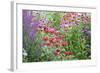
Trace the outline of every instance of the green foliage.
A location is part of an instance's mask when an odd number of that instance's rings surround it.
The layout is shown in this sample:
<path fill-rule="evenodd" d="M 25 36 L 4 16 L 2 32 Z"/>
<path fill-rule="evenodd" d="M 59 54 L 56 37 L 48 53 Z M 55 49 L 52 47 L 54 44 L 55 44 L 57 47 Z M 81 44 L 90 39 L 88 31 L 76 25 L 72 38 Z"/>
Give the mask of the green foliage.
<path fill-rule="evenodd" d="M 66 35 L 66 39 L 65 40 L 69 42 L 69 45 L 66 50 L 69 50 L 73 52 L 75 57 L 75 58 L 80 59 L 89 59 L 90 57 L 89 55 L 88 57 L 88 52 L 90 52 L 90 48 L 87 48 L 86 45 L 90 45 L 91 44 L 87 44 L 87 40 L 91 39 L 90 38 L 86 38 L 82 32 L 81 32 L 84 27 L 84 24 L 80 24 L 79 26 L 72 26 L 70 30 L 68 30 L 68 32 L 64 35 Z"/>
<path fill-rule="evenodd" d="M 58 29 L 60 28 L 56 26 L 59 26 L 60 22 L 61 15 L 59 14 L 61 13 L 54 12 L 53 13 L 49 13 L 49 17 L 48 15 L 49 21 L 53 21 L 52 22 L 50 25 L 50 26 L 55 28 Z"/>

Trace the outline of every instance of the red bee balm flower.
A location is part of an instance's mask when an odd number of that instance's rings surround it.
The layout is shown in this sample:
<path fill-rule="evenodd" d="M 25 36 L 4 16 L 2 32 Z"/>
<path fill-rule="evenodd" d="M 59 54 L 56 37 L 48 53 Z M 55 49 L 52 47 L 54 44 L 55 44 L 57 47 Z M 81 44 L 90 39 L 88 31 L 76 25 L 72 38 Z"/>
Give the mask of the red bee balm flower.
<path fill-rule="evenodd" d="M 48 42 L 44 43 L 43 42 L 43 46 L 48 46 L 52 45 Z"/>
<path fill-rule="evenodd" d="M 46 36 L 42 38 L 44 39 L 42 40 L 47 41 L 48 40 L 48 36 Z"/>
<path fill-rule="evenodd" d="M 59 54 L 60 56 L 60 50 L 58 48 L 54 53 L 54 55 L 58 56 Z"/>
<path fill-rule="evenodd" d="M 46 33 L 50 32 L 49 31 L 48 27 L 44 27 L 44 32 Z"/>
<path fill-rule="evenodd" d="M 48 42 L 48 43 L 45 44 L 48 46 L 52 45 Z"/>
<path fill-rule="evenodd" d="M 56 42 L 60 42 L 62 40 L 60 39 L 56 39 Z"/>
<path fill-rule="evenodd" d="M 74 53 L 70 52 L 64 52 L 65 55 L 72 55 Z"/>
<path fill-rule="evenodd" d="M 56 41 L 56 42 L 60 42 L 62 40 L 57 36 L 55 37 Z"/>
<path fill-rule="evenodd" d="M 61 42 L 62 46 L 67 46 L 69 44 L 66 42 L 62 42 L 62 44 Z"/>
<path fill-rule="evenodd" d="M 56 39 L 53 37 L 54 38 L 50 38 L 50 41 L 49 39 L 50 43 L 56 43 Z"/>
<path fill-rule="evenodd" d="M 57 48 L 56 52 L 60 52 L 59 48 L 58 50 Z"/>

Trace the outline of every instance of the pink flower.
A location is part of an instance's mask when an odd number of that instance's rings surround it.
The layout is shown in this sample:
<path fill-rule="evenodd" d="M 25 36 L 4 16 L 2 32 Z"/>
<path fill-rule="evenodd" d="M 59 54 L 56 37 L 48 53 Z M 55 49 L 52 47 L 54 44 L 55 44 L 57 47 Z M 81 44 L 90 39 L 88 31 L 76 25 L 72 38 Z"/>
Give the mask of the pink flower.
<path fill-rule="evenodd" d="M 50 46 L 52 44 L 49 42 L 45 42 L 47 43 L 43 43 L 43 46 L 47 45 L 45 46 Z"/>
<path fill-rule="evenodd" d="M 62 46 L 67 46 L 69 44 L 66 42 L 62 42 L 62 44 L 61 42 Z"/>
<path fill-rule="evenodd" d="M 56 43 L 56 41 L 55 37 L 53 37 L 49 39 L 49 42 L 52 43 Z"/>
<path fill-rule="evenodd" d="M 44 27 L 44 32 L 47 33 L 49 32 L 49 28 L 48 27 Z"/>
<path fill-rule="evenodd" d="M 60 27 L 64 28 L 65 26 L 65 24 L 61 24 Z"/>
<path fill-rule="evenodd" d="M 56 37 L 55 36 L 56 42 L 60 42 L 61 40 L 61 38 L 57 36 Z"/>
<path fill-rule="evenodd" d="M 42 38 L 44 39 L 42 40 L 47 41 L 49 39 L 48 36 L 46 36 Z"/>
<path fill-rule="evenodd" d="M 45 44 L 48 46 L 50 46 L 52 44 L 49 42 Z"/>
<path fill-rule="evenodd" d="M 74 53 L 70 52 L 64 52 L 65 55 L 72 55 Z"/>
<path fill-rule="evenodd" d="M 70 26 L 67 24 L 61 24 L 60 27 L 62 28 Z"/>
<path fill-rule="evenodd" d="M 54 34 L 56 31 L 54 28 L 49 28 L 49 33 Z"/>

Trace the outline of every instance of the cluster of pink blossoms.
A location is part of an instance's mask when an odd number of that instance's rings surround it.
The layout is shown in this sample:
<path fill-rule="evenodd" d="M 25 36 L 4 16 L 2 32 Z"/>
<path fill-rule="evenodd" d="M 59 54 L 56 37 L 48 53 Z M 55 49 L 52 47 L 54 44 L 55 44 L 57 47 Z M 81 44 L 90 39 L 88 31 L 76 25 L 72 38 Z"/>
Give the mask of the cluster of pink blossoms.
<path fill-rule="evenodd" d="M 61 20 L 60 26 L 63 28 L 66 27 L 74 25 L 79 25 L 81 23 L 87 24 L 91 22 L 91 20 L 89 19 L 91 19 L 89 14 L 85 13 L 80 13 L 72 12 L 68 12 L 70 13 L 65 13 L 62 19 Z"/>

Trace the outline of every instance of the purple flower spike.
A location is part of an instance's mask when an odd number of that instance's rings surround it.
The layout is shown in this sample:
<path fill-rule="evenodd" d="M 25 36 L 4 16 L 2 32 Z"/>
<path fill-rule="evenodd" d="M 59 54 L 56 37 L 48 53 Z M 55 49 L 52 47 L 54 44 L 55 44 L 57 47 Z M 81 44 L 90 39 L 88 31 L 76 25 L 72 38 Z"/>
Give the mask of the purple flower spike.
<path fill-rule="evenodd" d="M 31 26 L 36 28 L 37 27 L 38 27 L 39 22 L 35 21 L 31 23 Z"/>
<path fill-rule="evenodd" d="M 31 24 L 33 16 L 32 15 L 31 11 L 29 10 L 23 10 L 23 21 L 24 29 L 23 27 L 24 31 L 29 32 L 30 26 L 29 25 Z"/>
<path fill-rule="evenodd" d="M 32 22 L 31 25 L 32 28 L 35 34 L 38 30 L 37 30 L 39 23 L 40 22 L 34 21 L 36 22 Z"/>
<path fill-rule="evenodd" d="M 32 39 L 34 35 L 34 32 L 31 31 L 29 34 L 29 38 Z"/>
<path fill-rule="evenodd" d="M 31 12 L 28 10 L 23 10 L 23 23 L 27 25 L 30 24 L 33 17 Z"/>

